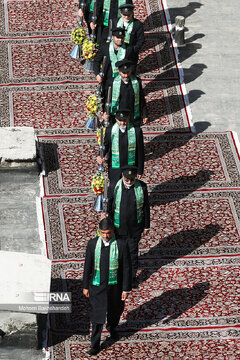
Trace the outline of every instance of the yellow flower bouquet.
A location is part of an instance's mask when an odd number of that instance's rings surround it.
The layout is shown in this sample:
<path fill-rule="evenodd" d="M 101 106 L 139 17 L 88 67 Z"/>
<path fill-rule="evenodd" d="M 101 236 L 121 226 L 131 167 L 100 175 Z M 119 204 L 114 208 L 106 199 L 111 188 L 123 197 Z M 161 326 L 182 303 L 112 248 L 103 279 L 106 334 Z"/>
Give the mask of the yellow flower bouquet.
<path fill-rule="evenodd" d="M 90 95 L 86 103 L 86 107 L 89 114 L 93 115 L 97 115 L 97 114 L 101 109 L 101 102 L 99 98 L 95 95 Z"/>
<path fill-rule="evenodd" d="M 86 33 L 85 29 L 81 26 L 77 26 L 72 32 L 71 35 L 71 39 L 74 43 L 74 44 L 78 45 L 82 45 L 84 41 L 86 38 Z"/>
<path fill-rule="evenodd" d="M 86 38 L 83 43 L 82 48 L 82 55 L 85 59 L 90 61 L 93 60 L 96 55 L 98 51 L 98 44 L 87 38 Z"/>
<path fill-rule="evenodd" d="M 91 187 L 95 194 L 98 195 L 102 194 L 104 191 L 104 178 L 102 174 L 98 173 L 98 174 L 93 176 L 93 181 L 92 179 Z"/>

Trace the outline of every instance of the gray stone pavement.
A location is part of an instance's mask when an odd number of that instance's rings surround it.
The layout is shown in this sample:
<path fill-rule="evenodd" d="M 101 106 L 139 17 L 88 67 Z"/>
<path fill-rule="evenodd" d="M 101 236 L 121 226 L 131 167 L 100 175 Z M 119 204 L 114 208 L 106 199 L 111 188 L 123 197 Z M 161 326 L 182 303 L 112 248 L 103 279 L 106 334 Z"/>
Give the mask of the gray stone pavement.
<path fill-rule="evenodd" d="M 37 166 L 31 168 L 11 169 L 0 168 L 0 249 L 6 251 L 23 252 L 31 254 L 41 254 L 42 244 L 40 240 L 37 216 L 36 207 L 36 197 L 39 196 L 39 179 Z M 41 350 L 36 350 L 37 344 L 37 329 L 36 316 L 32 314 L 22 314 L 4 311 L 0 313 L 0 329 L 4 331 L 6 335 L 2 340 L 0 336 L 0 359 L 11 360 L 39 360 L 45 358 Z"/>
<path fill-rule="evenodd" d="M 201 132 L 201 123 L 208 122 L 210 123 L 206 131 L 222 131 L 231 130 L 236 131 L 240 138 L 240 103 L 239 99 L 240 89 L 240 52 L 239 48 L 240 38 L 239 15 L 239 0 L 226 1 L 212 0 L 200 0 L 196 2 L 190 2 L 186 0 L 167 0 L 170 15 L 172 24 L 173 24 L 177 15 L 181 15 L 185 17 L 186 21 L 185 25 L 188 30 L 185 34 L 187 41 L 187 45 L 183 48 L 179 48 L 179 60 L 182 65 L 184 72 L 184 79 L 189 95 L 189 99 L 193 117 L 193 123 L 200 122 L 197 127 Z"/>
<path fill-rule="evenodd" d="M 0 235 L 0 249 L 6 251 L 25 252 L 35 254 L 41 254 L 41 250 L 42 244 L 40 240 L 39 232 L 36 209 L 36 197 L 39 196 L 39 178 L 37 168 L 31 168 L 29 169 L 0 169 L 0 226 L 1 230 Z"/>

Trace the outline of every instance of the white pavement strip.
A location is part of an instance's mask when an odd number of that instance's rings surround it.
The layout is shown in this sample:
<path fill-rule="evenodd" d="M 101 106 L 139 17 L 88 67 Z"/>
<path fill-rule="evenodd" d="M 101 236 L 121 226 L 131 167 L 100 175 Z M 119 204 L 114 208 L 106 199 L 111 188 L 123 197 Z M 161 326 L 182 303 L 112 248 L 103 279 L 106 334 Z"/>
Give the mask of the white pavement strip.
<path fill-rule="evenodd" d="M 184 82 L 184 74 L 183 69 L 181 64 L 178 60 L 179 51 L 178 50 L 177 45 L 174 39 L 173 34 L 173 26 L 171 23 L 171 21 L 166 0 L 162 0 L 165 13 L 167 21 L 169 31 L 170 31 L 171 38 L 173 46 L 173 51 L 174 51 L 177 62 L 177 67 L 179 71 L 180 81 L 180 85 L 182 89 L 185 104 L 187 113 L 189 120 L 190 125 L 192 133 L 196 133 L 196 130 L 194 124 L 193 126 L 192 115 L 188 94 L 185 83 Z"/>
<path fill-rule="evenodd" d="M 239 156 L 240 154 L 240 143 L 237 132 L 233 131 L 231 131 L 233 135 L 233 136 L 236 146 L 238 154 Z"/>
<path fill-rule="evenodd" d="M 39 233 L 41 244 L 42 242 L 41 252 L 43 256 L 47 256 L 46 246 L 45 237 L 45 233 L 43 220 L 42 211 L 41 203 L 41 199 L 40 197 L 36 197 L 36 207 L 38 223 Z"/>

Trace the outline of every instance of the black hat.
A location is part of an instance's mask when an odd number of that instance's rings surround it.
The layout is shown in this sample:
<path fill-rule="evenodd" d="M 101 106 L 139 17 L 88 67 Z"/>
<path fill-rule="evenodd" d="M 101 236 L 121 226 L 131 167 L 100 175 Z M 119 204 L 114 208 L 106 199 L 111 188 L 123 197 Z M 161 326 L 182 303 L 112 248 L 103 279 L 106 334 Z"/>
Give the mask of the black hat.
<path fill-rule="evenodd" d="M 117 120 L 123 121 L 127 119 L 129 116 L 131 112 L 131 110 L 129 109 L 120 109 L 122 110 L 118 110 L 116 113 L 116 116 L 115 116 Z"/>
<path fill-rule="evenodd" d="M 114 28 L 112 31 L 112 35 L 117 37 L 118 38 L 124 38 L 125 36 L 125 29 L 120 27 L 116 27 L 118 28 Z"/>
<path fill-rule="evenodd" d="M 123 72 L 124 73 L 131 71 L 134 65 L 135 64 L 131 61 L 127 59 L 124 59 L 115 63 L 115 66 L 118 67 L 119 71 Z"/>
<path fill-rule="evenodd" d="M 126 15 L 128 15 L 133 14 L 135 6 L 132 4 L 124 4 L 120 6 L 119 7 L 121 14 Z"/>
<path fill-rule="evenodd" d="M 131 179 L 135 178 L 137 175 L 137 168 L 136 166 L 126 165 L 121 168 L 123 174 L 126 178 Z"/>

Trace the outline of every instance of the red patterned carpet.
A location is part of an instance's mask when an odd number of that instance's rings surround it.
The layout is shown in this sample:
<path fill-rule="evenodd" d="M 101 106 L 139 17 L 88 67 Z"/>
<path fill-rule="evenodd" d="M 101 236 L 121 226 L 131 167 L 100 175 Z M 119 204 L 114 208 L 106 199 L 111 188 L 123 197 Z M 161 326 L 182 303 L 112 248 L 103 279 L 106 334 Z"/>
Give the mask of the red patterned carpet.
<path fill-rule="evenodd" d="M 136 17 L 143 21 L 146 34 L 146 42 L 140 55 L 138 73 L 141 77 L 150 115 L 148 124 L 143 127 L 145 146 L 145 168 L 144 181 L 148 182 L 151 206 L 151 233 L 141 239 L 139 252 L 138 289 L 132 291 L 119 325 L 120 341 L 109 343 L 106 329 L 103 334 L 103 349 L 97 359 L 224 360 L 240 359 L 240 323 L 239 310 L 240 298 L 239 275 L 240 253 L 240 175 L 239 154 L 234 135 L 230 132 L 195 134 L 191 132 L 191 119 L 186 100 L 185 86 L 180 81 L 179 69 L 167 23 L 168 15 L 165 2 L 161 0 L 137 0 Z M 44 164 L 45 176 L 41 177 L 42 195 L 42 213 L 44 225 L 47 255 L 52 261 L 52 291 L 68 291 L 72 293 L 72 314 L 53 314 L 49 317 L 48 350 L 52 360 L 76 360 L 89 358 L 84 351 L 89 345 L 89 327 L 88 302 L 82 295 L 82 279 L 85 249 L 88 240 L 95 235 L 100 215 L 91 208 L 94 198 L 90 186 L 91 179 L 96 170 L 96 155 L 98 147 L 95 134 L 84 127 L 87 115 L 84 104 L 88 96 L 94 93 L 96 86 L 95 77 L 83 69 L 78 60 L 71 59 L 68 54 L 72 48 L 70 33 L 75 24 L 77 4 L 69 0 L 2 0 L 0 16 L 1 126 L 31 126 L 35 128 Z"/>

